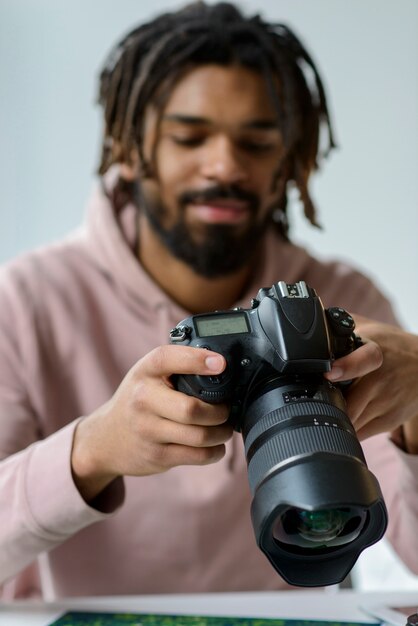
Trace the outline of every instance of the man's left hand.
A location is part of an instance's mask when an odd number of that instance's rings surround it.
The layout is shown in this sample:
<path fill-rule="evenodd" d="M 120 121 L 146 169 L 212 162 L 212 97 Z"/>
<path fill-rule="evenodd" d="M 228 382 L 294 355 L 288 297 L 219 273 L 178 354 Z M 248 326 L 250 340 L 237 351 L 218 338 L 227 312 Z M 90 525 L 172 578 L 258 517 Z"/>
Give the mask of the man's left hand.
<path fill-rule="evenodd" d="M 333 382 L 355 379 L 346 394 L 348 412 L 360 441 L 382 432 L 392 432 L 396 441 L 403 444 L 408 452 L 418 454 L 418 337 L 393 326 L 368 319 L 354 314 L 356 325 L 356 333 L 364 340 L 364 345 L 349 355 L 335 361 L 332 370 L 324 376 Z"/>

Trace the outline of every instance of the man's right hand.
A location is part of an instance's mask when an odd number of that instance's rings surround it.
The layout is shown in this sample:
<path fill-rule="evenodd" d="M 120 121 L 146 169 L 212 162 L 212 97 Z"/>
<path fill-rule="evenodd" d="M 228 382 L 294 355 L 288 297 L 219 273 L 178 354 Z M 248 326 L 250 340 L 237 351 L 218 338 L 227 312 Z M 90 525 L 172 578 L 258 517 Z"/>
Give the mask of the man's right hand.
<path fill-rule="evenodd" d="M 72 470 L 75 483 L 84 499 L 88 502 L 92 500 L 117 477 L 125 475 L 142 476 L 160 473 L 179 465 L 205 465 L 219 460 L 225 453 L 225 443 L 232 435 L 232 427 L 226 423 L 229 411 L 227 405 L 212 405 L 175 390 L 169 379 L 172 373 L 210 375 L 222 373 L 226 365 L 224 357 L 208 350 L 181 346 L 166 345 L 153 350 L 137 362 L 127 374 L 110 400 L 93 413 L 80 421 L 75 432 L 72 454 Z"/>

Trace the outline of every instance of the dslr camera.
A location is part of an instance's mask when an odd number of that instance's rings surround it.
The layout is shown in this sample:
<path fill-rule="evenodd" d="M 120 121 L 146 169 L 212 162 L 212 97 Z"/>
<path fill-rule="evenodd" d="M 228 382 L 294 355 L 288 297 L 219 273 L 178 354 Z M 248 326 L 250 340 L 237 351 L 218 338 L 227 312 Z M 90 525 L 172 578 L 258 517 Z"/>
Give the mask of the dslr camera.
<path fill-rule="evenodd" d="M 315 290 L 302 281 L 291 284 L 281 281 L 260 290 L 248 309 L 239 308 L 189 316 L 170 331 L 171 343 L 209 349 L 222 354 L 227 362 L 225 370 L 217 376 L 177 375 L 172 378 L 176 389 L 210 403 L 228 403 L 231 408 L 230 417 L 236 430 L 242 432 L 248 469 L 248 478 L 252 495 L 251 516 L 257 543 L 278 573 L 290 584 L 301 586 L 321 586 L 340 583 L 352 568 L 362 550 L 379 540 L 387 528 L 387 512 L 378 482 L 367 467 L 363 452 L 347 414 L 342 385 L 332 384 L 323 377 L 323 373 L 329 371 L 334 360 L 355 350 L 362 342 L 354 333 L 354 320 L 344 309 L 337 307 L 325 309 Z"/>

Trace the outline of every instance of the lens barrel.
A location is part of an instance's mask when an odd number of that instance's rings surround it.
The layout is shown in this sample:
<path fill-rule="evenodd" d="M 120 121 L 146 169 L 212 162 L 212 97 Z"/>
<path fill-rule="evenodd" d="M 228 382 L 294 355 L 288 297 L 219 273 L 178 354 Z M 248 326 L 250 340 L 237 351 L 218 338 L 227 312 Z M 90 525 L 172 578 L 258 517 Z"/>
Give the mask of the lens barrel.
<path fill-rule="evenodd" d="M 377 480 L 368 469 L 361 446 L 345 410 L 345 402 L 340 390 L 320 377 L 312 378 L 278 376 L 260 383 L 247 406 L 241 428 L 247 457 L 249 482 L 253 497 L 251 513 L 257 542 L 278 572 L 291 584 L 303 586 L 319 586 L 339 583 L 348 574 L 362 550 L 382 537 L 387 526 L 387 513 Z"/>

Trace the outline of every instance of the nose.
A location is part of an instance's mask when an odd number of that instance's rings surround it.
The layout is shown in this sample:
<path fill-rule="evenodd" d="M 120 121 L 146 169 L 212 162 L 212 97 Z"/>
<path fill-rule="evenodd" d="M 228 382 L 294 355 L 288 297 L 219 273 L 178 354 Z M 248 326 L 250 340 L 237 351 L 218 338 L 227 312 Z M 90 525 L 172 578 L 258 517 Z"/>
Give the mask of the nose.
<path fill-rule="evenodd" d="M 209 180 L 217 181 L 226 184 L 231 184 L 243 182 L 247 179 L 248 175 L 244 161 L 243 155 L 239 153 L 239 149 L 229 137 L 222 136 L 211 139 L 206 148 L 203 158 L 201 169 L 202 175 Z"/>

